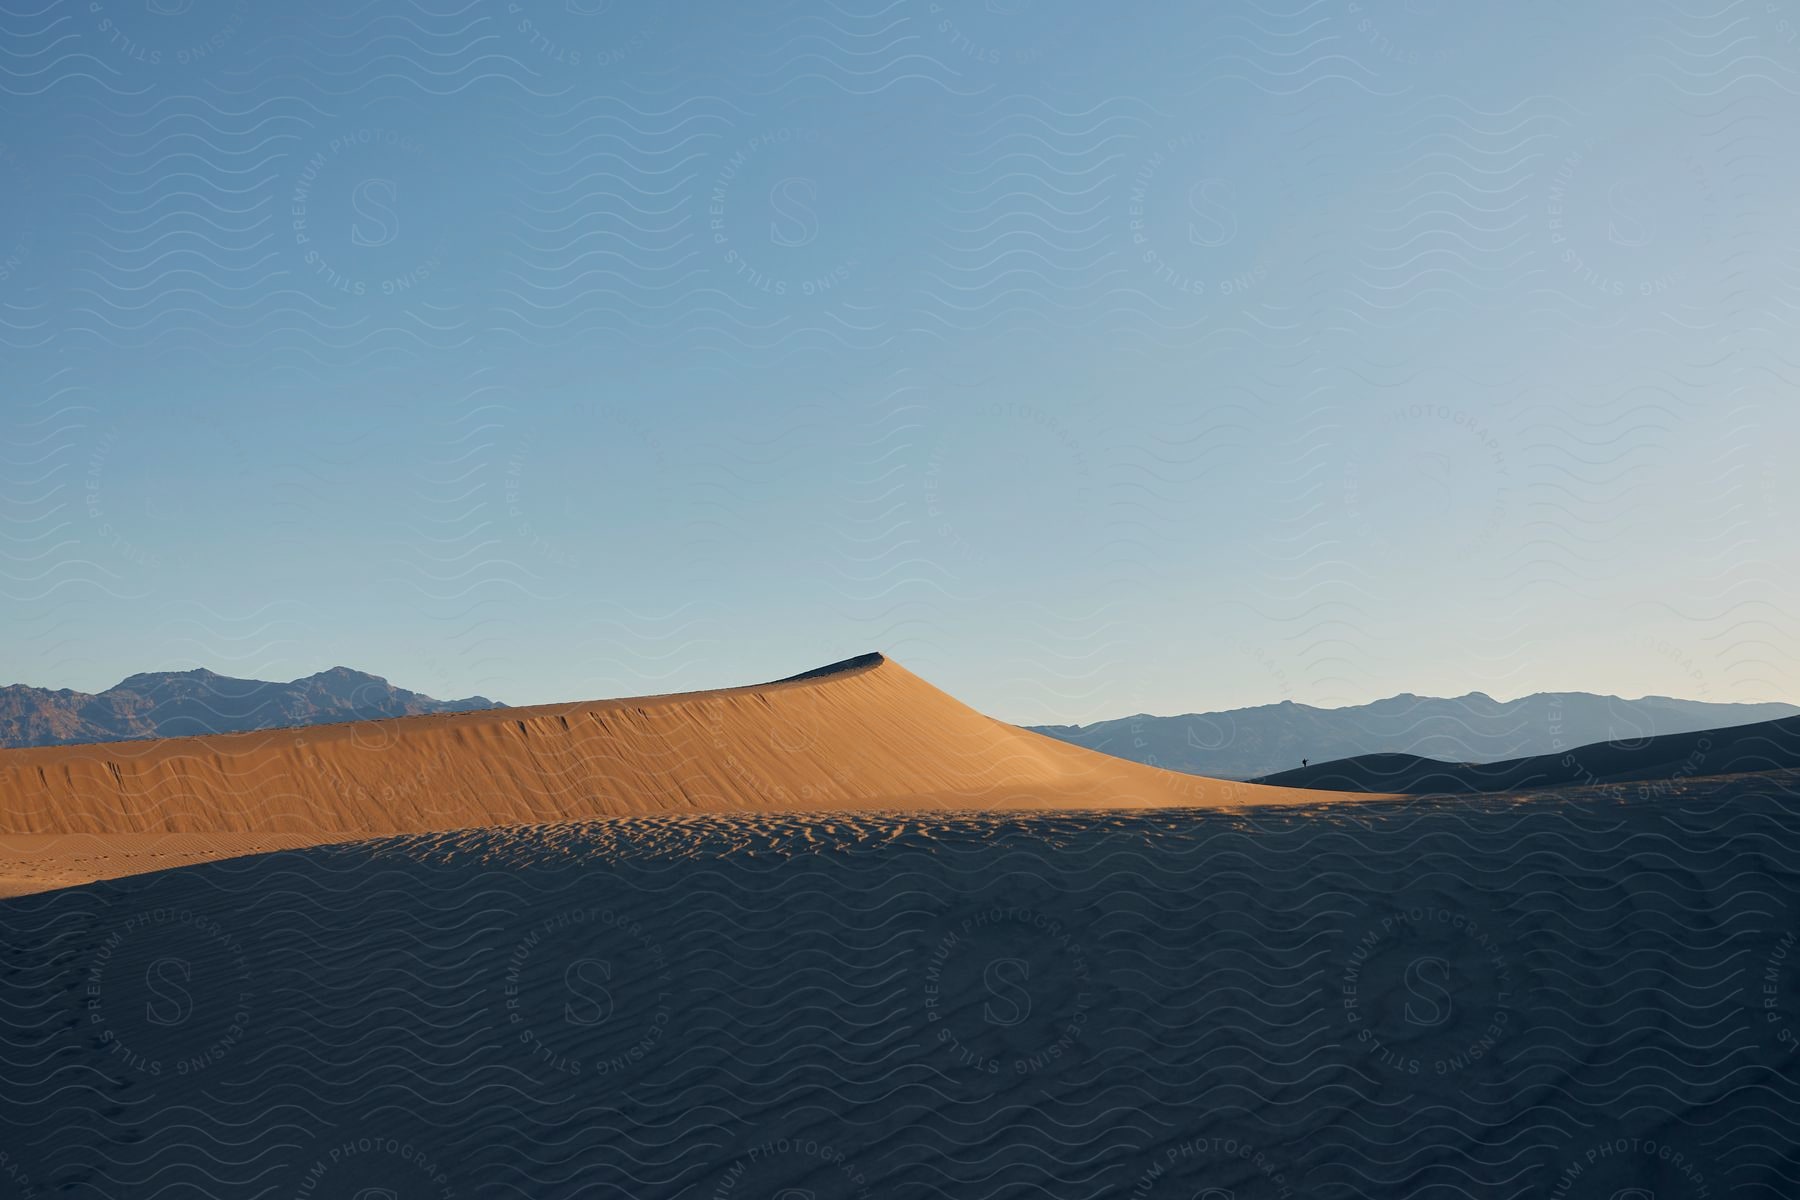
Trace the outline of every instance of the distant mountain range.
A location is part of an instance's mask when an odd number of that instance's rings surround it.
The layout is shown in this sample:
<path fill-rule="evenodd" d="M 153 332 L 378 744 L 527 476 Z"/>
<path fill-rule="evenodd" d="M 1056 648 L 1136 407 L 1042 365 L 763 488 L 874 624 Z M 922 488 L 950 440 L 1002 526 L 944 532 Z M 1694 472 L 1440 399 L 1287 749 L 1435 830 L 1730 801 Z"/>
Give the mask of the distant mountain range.
<path fill-rule="evenodd" d="M 1273 785 L 1336 791 L 1463 794 L 1509 792 L 1532 788 L 1612 784 L 1635 785 L 1641 795 L 1661 795 L 1691 777 L 1800 769 L 1800 717 L 1621 741 L 1605 741 L 1540 755 L 1482 764 L 1439 761 L 1406 754 L 1382 753 L 1353 757 L 1281 772 L 1255 781 Z"/>
<path fill-rule="evenodd" d="M 1358 706 L 1327 709 L 1289 702 L 1217 712 L 1165 717 L 1140 715 L 1086 725 L 1033 727 L 1037 732 L 1120 757 L 1183 772 L 1232 779 L 1251 779 L 1299 768 L 1304 758 L 1314 764 L 1371 754 L 1401 754 L 1453 763 L 1484 763 L 1556 753 L 1593 743 L 1619 742 L 1760 722 L 1800 714 L 1800 707 L 1783 703 L 1731 704 L 1651 697 L 1632 700 L 1581 692 L 1543 693 L 1503 702 L 1478 692 L 1454 698 L 1422 697 L 1408 693 Z"/>
<path fill-rule="evenodd" d="M 380 677 L 341 666 L 286 683 L 234 678 L 203 670 L 136 674 L 98 694 L 15 685 L 0 688 L 0 747 L 24 747 L 184 736 L 506 707 L 482 696 L 446 701 L 394 687 Z"/>
<path fill-rule="evenodd" d="M 1586 693 L 1543 693 L 1503 703 L 1478 692 L 1451 699 L 1402 695 L 1360 706 L 1326 709 L 1290 702 L 1171 718 L 1141 715 L 1082 726 L 1031 726 L 1038 733 L 1117 756 L 1182 772 L 1232 779 L 1262 778 L 1298 769 L 1304 757 L 1314 766 L 1374 755 L 1406 756 L 1365 762 L 1340 770 L 1339 787 L 1353 788 L 1437 776 L 1446 788 L 1454 784 L 1440 769 L 1447 764 L 1481 764 L 1555 754 L 1594 743 L 1620 743 L 1800 716 L 1800 707 L 1787 704 L 1723 704 L 1655 697 L 1632 700 Z M 0 748 L 172 737 L 507 707 L 482 695 L 446 701 L 393 686 L 378 676 L 340 666 L 285 683 L 229 677 L 205 669 L 137 674 L 98 694 L 15 685 L 0 688 Z M 1289 786 L 1334 786 L 1284 777 Z"/>

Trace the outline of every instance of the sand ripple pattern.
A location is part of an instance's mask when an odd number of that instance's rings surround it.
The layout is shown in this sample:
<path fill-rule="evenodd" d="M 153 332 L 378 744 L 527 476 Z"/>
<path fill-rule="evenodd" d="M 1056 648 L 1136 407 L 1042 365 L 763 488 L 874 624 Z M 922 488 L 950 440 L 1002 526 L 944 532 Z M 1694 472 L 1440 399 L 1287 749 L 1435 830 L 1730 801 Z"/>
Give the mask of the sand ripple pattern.
<path fill-rule="evenodd" d="M 428 835 L 270 855 L 11 900 L 0 906 L 1 1166 L 43 1194 L 246 1196 L 1222 1196 L 1442 1197 L 1792 1195 L 1800 1143 L 1800 1004 L 1797 779 L 1689 781 L 1676 793 L 1626 806 L 1614 792 L 1379 804 L 1320 812 L 658 817 Z"/>

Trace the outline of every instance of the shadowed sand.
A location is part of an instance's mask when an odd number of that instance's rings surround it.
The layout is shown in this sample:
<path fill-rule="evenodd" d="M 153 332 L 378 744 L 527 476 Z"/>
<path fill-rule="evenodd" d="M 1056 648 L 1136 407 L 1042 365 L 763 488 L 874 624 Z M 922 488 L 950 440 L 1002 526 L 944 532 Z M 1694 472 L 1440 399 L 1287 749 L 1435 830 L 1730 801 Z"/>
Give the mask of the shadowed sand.
<path fill-rule="evenodd" d="M 667 814 L 388 837 L 189 867 L 0 902 L 0 1192 L 26 1195 L 700 1200 L 1072 1197 L 1147 1200 L 1419 1197 L 1590 1200 L 1792 1196 L 1800 1155 L 1799 808 L 1793 775 L 1684 781 L 1650 801 L 1629 790 L 1224 811 Z"/>
<path fill-rule="evenodd" d="M 1344 796 L 1192 777 L 1106 756 L 987 718 L 876 653 L 774 683 L 702 692 L 137 742 L 0 751 L 0 892 L 21 892 L 253 851 L 258 846 L 337 842 L 375 835 L 641 814 L 720 812 L 1221 807 L 1342 801 Z"/>
<path fill-rule="evenodd" d="M 227 858 L 319 844 L 317 836 L 290 834 L 235 833 L 163 833 L 159 834 L 104 834 L 0 835 L 0 898 Z"/>

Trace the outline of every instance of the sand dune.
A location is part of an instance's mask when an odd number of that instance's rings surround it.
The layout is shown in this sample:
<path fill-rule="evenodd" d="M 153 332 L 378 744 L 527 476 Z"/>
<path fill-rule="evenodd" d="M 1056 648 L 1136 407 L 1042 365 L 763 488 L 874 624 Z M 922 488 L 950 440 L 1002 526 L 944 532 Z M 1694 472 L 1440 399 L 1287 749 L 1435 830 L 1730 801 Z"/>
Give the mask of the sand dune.
<path fill-rule="evenodd" d="M 775 684 L 708 693 L 138 744 L 14 751 L 0 756 L 8 803 L 0 860 L 20 894 L 0 904 L 0 1195 L 574 1198 L 1165 1197 L 1785 1197 L 1800 1178 L 1798 771 L 1500 797 L 1376 798 L 1226 784 L 1105 758 L 982 718 L 890 662 L 872 658 Z M 132 869 L 151 872 L 72 888 L 58 885 Z"/>
<path fill-rule="evenodd" d="M 244 835 L 290 835 L 323 843 L 373 835 L 636 814 L 739 811 L 852 811 L 911 809 L 1222 807 L 1328 799 L 1329 795 L 1192 777 L 1115 759 L 986 718 L 879 655 L 868 655 L 775 683 L 702 692 L 149 741 L 19 749 L 0 752 L 0 835 L 230 835 L 221 844 L 240 854 Z M 41 877 L 98 878 L 112 870 L 90 846 L 81 869 L 52 864 Z M 13 841 L 17 853 L 53 860 L 56 844 Z"/>
<path fill-rule="evenodd" d="M 102 834 L 0 835 L 0 898 L 27 894 L 104 879 L 277 850 L 321 844 L 317 835 L 253 833 L 219 834 L 195 833 L 161 833 L 153 834 Z"/>
<path fill-rule="evenodd" d="M 1800 769 L 1800 716 L 1697 731 L 1596 742 L 1547 754 L 1486 763 L 1445 762 L 1409 754 L 1366 754 L 1282 772 L 1254 782 L 1280 786 L 1349 791 L 1464 794 L 1611 783 L 1638 783 L 1641 794 L 1652 795 L 1659 782 L 1693 777 Z"/>
<path fill-rule="evenodd" d="M 1660 800 L 1620 792 L 1339 805 L 1318 811 L 667 815 L 385 838 L 195 867 L 0 902 L 0 1195 L 706 1199 L 888 1198 L 1456 1198 L 1793 1197 L 1800 1174 L 1800 969 L 1795 776 L 1686 781 Z"/>
<path fill-rule="evenodd" d="M 397 832 L 614 815 L 692 811 L 851 811 L 876 807 L 1212 806 L 1305 801 L 1310 793 L 1185 776 L 1104 756 L 986 718 L 877 654 L 787 680 L 732 689 L 141 742 L 22 749 L 0 753 L 0 791 L 9 797 L 0 833 L 290 832 Z"/>

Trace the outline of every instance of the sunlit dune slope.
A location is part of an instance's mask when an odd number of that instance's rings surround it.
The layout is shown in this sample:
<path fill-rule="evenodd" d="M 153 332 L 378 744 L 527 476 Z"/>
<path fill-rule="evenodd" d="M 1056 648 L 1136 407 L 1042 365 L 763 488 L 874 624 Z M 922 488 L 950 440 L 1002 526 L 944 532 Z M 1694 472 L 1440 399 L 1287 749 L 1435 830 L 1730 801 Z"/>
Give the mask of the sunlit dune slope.
<path fill-rule="evenodd" d="M 1218 806 L 1323 802 L 1341 796 L 1191 777 L 1109 757 L 986 718 L 878 654 L 871 654 L 776 683 L 712 691 L 140 742 L 34 748 L 0 752 L 0 834 L 199 832 L 324 834 L 421 831 L 626 814 L 722 811 L 837 811 L 906 808 Z"/>

